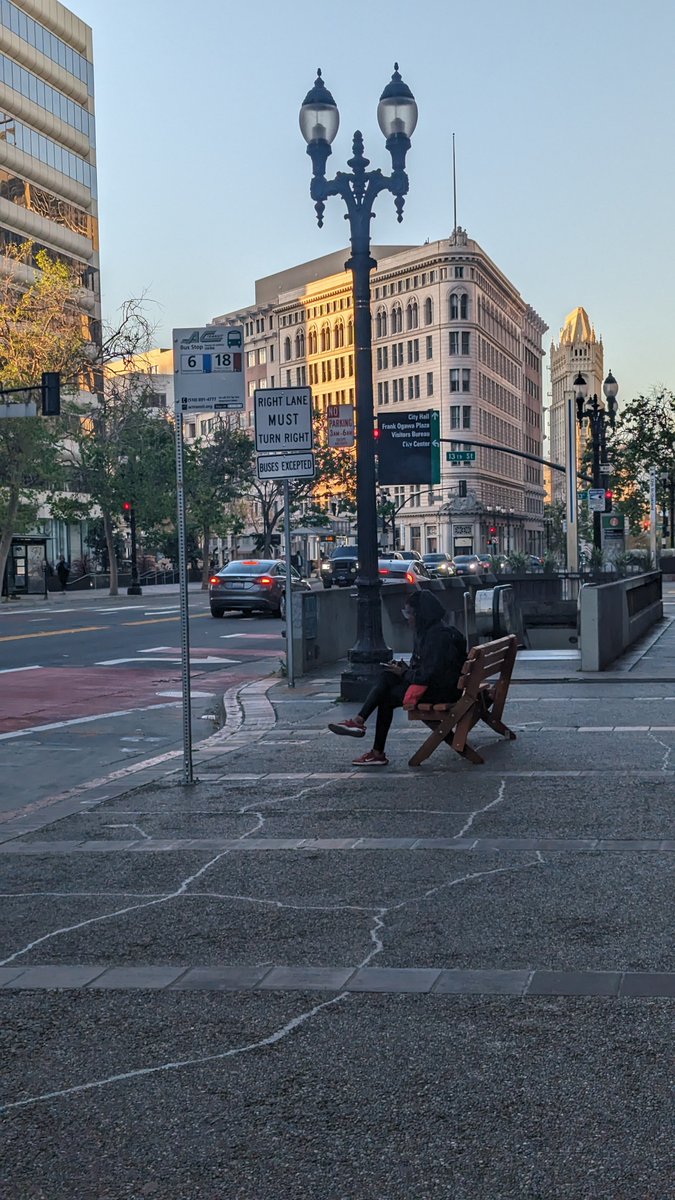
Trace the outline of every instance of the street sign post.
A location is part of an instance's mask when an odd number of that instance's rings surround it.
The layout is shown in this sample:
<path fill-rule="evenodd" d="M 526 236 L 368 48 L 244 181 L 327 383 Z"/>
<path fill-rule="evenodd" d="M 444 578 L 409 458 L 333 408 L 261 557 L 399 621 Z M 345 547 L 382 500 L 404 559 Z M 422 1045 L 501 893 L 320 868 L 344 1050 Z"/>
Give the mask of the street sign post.
<path fill-rule="evenodd" d="M 452 463 L 473 462 L 476 460 L 476 451 L 450 451 L 446 453 L 446 462 Z"/>
<path fill-rule="evenodd" d="M 355 440 L 354 407 L 350 405 L 328 405 L 327 410 L 327 440 L 329 448 L 349 448 L 353 446 Z"/>
<path fill-rule="evenodd" d="M 611 475 L 612 471 L 612 463 L 600 463 L 599 470 L 601 475 Z"/>
<path fill-rule="evenodd" d="M 243 327 L 208 326 L 195 328 L 173 330 L 175 408 L 177 413 L 236 411 L 243 411 L 245 407 L 245 374 L 243 364 Z"/>
<path fill-rule="evenodd" d="M 313 433 L 311 389 L 307 387 L 292 388 L 288 387 L 275 389 L 256 389 L 254 393 L 255 437 L 255 449 L 260 453 L 287 451 L 311 451 L 313 447 Z"/>
<path fill-rule="evenodd" d="M 604 513 L 605 507 L 605 488 L 589 488 L 588 493 L 589 510 L 592 512 L 599 512 Z"/>
<path fill-rule="evenodd" d="M 256 462 L 257 476 L 259 480 L 294 479 L 313 479 L 315 474 L 315 458 L 312 452 L 291 454 L 285 453 L 270 455 L 258 455 Z"/>
<path fill-rule="evenodd" d="M 657 479 L 657 470 L 655 466 L 651 466 L 649 470 L 650 515 L 650 553 L 652 561 L 651 565 L 654 570 L 657 565 Z"/>

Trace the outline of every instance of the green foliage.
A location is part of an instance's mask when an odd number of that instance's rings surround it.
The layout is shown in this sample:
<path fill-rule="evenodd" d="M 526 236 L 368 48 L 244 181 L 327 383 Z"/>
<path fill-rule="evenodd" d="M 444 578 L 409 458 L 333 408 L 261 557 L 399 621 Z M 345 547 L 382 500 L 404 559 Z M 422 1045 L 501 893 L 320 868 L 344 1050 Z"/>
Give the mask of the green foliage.
<path fill-rule="evenodd" d="M 663 476 L 671 477 L 675 467 L 675 394 L 667 389 L 654 387 L 648 395 L 640 395 L 622 407 L 611 442 L 610 457 L 613 464 L 613 486 L 618 498 L 620 510 L 629 518 L 632 533 L 640 533 L 642 521 L 649 515 L 649 467 L 654 466 L 657 471 L 657 501 L 660 508 L 669 482 Z"/>

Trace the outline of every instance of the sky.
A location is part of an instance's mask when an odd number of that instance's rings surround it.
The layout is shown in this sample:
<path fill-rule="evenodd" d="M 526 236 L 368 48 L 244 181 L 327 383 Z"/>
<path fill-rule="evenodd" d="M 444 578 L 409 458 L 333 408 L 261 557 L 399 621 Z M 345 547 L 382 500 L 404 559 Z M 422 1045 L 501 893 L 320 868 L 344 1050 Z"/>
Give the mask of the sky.
<path fill-rule="evenodd" d="M 323 230 L 317 228 L 309 194 L 310 164 L 298 126 L 298 109 L 320 66 L 342 117 L 327 171 L 345 170 L 354 130 L 361 129 L 372 167 L 391 168 L 376 118 L 377 103 L 396 60 L 419 105 L 419 119 L 408 158 L 410 185 L 402 226 L 397 225 L 391 196 L 377 200 L 372 240 L 381 244 L 416 244 L 449 236 L 452 230 L 452 132 L 456 135 L 458 219 L 548 324 L 546 351 L 574 306 L 583 305 L 605 345 L 605 369 L 612 368 L 624 402 L 659 385 L 675 388 L 675 159 L 672 122 L 675 116 L 675 0 L 462 0 L 345 0 L 323 5 L 313 0 L 197 0 L 70 0 L 69 7 L 93 28 L 103 309 L 110 322 L 125 298 L 146 294 L 159 345 L 170 346 L 171 328 L 208 323 L 214 316 L 253 302 L 255 279 L 347 246 L 343 201 L 328 201 Z"/>

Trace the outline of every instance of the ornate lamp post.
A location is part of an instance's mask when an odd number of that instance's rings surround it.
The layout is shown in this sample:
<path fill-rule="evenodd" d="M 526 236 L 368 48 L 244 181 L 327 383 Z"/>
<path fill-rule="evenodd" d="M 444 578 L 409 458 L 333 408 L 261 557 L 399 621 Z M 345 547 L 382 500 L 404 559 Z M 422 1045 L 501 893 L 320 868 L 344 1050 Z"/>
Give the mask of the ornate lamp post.
<path fill-rule="evenodd" d="M 606 430 L 608 423 L 613 429 L 616 419 L 618 384 L 610 370 L 603 384 L 603 391 L 607 407 L 597 395 L 589 396 L 585 377 L 580 372 L 575 379 L 577 419 L 581 429 L 587 421 L 590 427 L 592 443 L 592 476 L 594 489 L 600 489 L 603 485 L 600 467 L 607 464 Z M 600 550 L 602 545 L 601 522 L 601 512 L 593 512 L 593 541 L 595 549 Z M 608 482 L 608 475 L 604 474 L 604 484 Z"/>
<path fill-rule="evenodd" d="M 369 171 L 361 132 L 353 135 L 353 156 L 348 162 L 351 173 L 337 172 L 332 181 L 325 176 L 326 165 L 339 125 L 339 114 L 335 101 L 322 80 L 320 70 L 300 109 L 300 126 L 314 170 L 309 193 L 315 202 L 318 225 L 322 226 L 326 199 L 337 195 L 345 201 L 350 229 L 351 257 L 345 265 L 352 271 L 355 312 L 355 373 L 357 441 L 357 534 L 359 553 L 359 573 L 357 579 L 357 641 L 349 653 L 350 670 L 342 676 L 342 694 L 345 699 L 362 698 L 379 663 L 388 659 L 391 652 L 384 642 L 381 619 L 380 582 L 377 555 L 377 525 L 371 337 L 370 272 L 376 265 L 370 254 L 370 227 L 375 199 L 382 190 L 392 192 L 399 223 L 409 185 L 404 165 L 419 112 L 413 95 L 400 76 L 396 63 L 393 76 L 381 95 L 376 116 L 392 160 L 392 175 L 384 176 L 379 169 Z"/>

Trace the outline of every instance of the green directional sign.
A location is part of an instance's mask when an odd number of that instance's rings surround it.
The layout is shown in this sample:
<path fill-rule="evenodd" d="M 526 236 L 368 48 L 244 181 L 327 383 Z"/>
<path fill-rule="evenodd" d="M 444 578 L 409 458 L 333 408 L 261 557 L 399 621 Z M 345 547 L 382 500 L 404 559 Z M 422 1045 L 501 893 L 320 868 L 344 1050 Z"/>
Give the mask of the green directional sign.
<path fill-rule="evenodd" d="M 577 493 L 579 503 L 588 501 L 588 490 L 582 490 Z"/>
<path fill-rule="evenodd" d="M 476 451 L 448 451 L 446 454 L 446 461 L 450 463 L 475 462 L 476 457 Z"/>
<path fill-rule="evenodd" d="M 440 460 L 440 414 L 438 410 L 430 409 L 431 429 L 431 484 L 439 484 L 441 479 Z"/>

